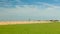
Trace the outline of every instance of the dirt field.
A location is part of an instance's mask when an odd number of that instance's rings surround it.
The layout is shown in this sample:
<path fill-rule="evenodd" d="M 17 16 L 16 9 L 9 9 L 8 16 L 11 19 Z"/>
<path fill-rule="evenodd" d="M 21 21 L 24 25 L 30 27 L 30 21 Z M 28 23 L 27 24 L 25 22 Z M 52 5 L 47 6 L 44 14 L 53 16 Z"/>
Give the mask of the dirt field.
<path fill-rule="evenodd" d="M 49 21 L 6 21 L 4 22 L 3 20 L 1 23 L 0 21 L 0 25 L 4 25 L 15 24 L 27 24 L 38 23 L 52 23 Z"/>

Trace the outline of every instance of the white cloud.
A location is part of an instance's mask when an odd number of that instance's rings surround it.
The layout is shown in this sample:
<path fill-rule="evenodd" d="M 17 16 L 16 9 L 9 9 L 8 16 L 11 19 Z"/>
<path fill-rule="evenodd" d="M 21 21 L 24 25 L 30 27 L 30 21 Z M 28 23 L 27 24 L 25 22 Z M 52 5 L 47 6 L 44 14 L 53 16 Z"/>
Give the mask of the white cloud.
<path fill-rule="evenodd" d="M 59 16 L 60 12 L 60 6 L 57 6 L 46 3 L 43 3 L 44 6 L 45 7 L 45 8 L 41 9 L 42 6 L 43 8 L 43 6 L 37 5 L 23 5 L 23 7 L 21 7 L 18 5 L 16 5 L 16 8 L 3 8 L 1 9 L 0 7 L 0 11 L 3 11 L 1 12 L 0 13 L 0 17 L 1 17 L 5 18 L 4 17 L 12 18 L 12 17 L 16 18 L 16 20 L 18 16 L 19 19 L 23 19 L 24 18 L 19 18 L 21 15 L 21 17 L 25 17 L 28 18 L 26 16 L 30 17 L 31 16 L 32 17 L 31 20 L 34 16 L 34 18 L 39 17 L 40 19 L 40 16 L 46 18 L 46 19 L 51 17 L 52 20 L 52 17 L 59 18 L 60 18 L 60 14 Z M 45 6 L 49 6 L 47 7 L 46 7 Z M 3 16 L 1 16 L 1 15 L 2 15 Z M 15 17 L 15 16 L 16 16 L 17 17 Z"/>

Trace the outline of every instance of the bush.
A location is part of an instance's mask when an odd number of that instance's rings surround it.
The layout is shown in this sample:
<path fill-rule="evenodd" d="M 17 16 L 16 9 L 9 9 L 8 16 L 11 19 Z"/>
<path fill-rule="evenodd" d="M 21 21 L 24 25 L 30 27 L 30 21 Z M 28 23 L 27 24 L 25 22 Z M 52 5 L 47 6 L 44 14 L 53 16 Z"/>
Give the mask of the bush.
<path fill-rule="evenodd" d="M 49 20 L 52 22 L 59 22 L 59 20 Z"/>

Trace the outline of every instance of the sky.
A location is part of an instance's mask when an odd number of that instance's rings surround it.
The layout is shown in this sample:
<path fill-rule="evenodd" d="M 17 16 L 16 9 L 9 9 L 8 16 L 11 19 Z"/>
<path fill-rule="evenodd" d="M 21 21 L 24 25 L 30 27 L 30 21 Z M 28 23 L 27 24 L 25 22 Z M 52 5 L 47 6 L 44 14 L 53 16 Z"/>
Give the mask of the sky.
<path fill-rule="evenodd" d="M 17 20 L 30 20 L 28 19 L 33 20 L 60 20 L 60 0 L 0 0 L 0 21 L 6 21 L 4 20 L 8 21 L 13 20 L 19 21 Z"/>

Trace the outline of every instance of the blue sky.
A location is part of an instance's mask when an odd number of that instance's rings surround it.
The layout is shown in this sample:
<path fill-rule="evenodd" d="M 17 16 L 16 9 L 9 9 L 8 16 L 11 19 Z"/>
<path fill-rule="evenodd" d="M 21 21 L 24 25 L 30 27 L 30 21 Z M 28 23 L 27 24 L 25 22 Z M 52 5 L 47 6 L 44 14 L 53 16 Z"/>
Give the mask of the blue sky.
<path fill-rule="evenodd" d="M 27 19 L 36 20 L 45 20 L 56 19 L 60 20 L 60 0 L 0 0 L 0 20 L 4 21 L 5 20 L 29 20 Z"/>

